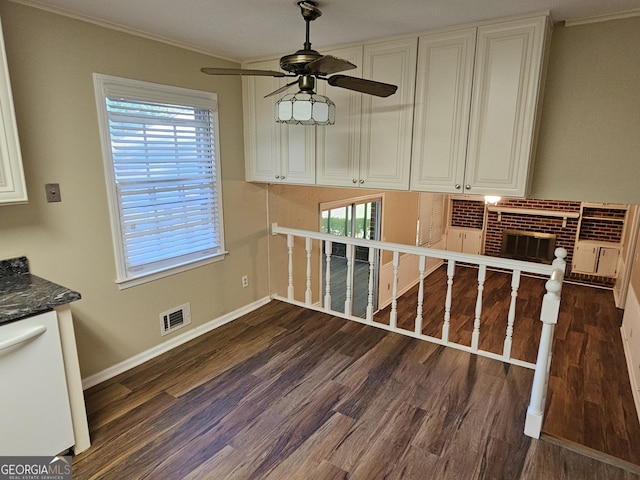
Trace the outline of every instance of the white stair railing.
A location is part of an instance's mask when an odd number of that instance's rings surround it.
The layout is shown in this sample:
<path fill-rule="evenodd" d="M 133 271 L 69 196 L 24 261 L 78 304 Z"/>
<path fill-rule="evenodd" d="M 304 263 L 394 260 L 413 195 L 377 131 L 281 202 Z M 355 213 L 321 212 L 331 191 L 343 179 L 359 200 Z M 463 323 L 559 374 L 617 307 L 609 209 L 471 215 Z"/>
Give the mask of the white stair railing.
<path fill-rule="evenodd" d="M 526 415 L 525 434 L 538 439 L 542 425 L 554 330 L 558 317 L 562 284 L 564 278 L 566 250 L 558 247 L 555 252 L 556 258 L 551 265 L 469 254 L 391 243 L 337 236 L 328 234 L 282 227 L 272 224 L 272 235 L 282 235 L 286 236 L 287 280 L 286 297 L 274 293 L 273 298 L 423 340 L 535 370 L 530 403 Z M 542 329 L 536 364 L 512 357 L 512 349 L 518 292 L 522 274 L 531 274 L 548 278 L 545 295 L 541 298 L 541 315 Z M 510 273 L 511 277 L 509 306 L 502 353 L 486 351 L 480 348 L 480 336 L 483 318 L 483 292 L 487 275 L 487 268 Z M 478 269 L 477 286 L 472 337 L 469 345 L 452 342 L 450 338 L 451 309 L 453 302 L 453 287 L 456 268 L 461 263 Z M 440 338 L 423 334 L 426 267 L 429 258 L 447 263 L 446 274 L 446 293 Z M 418 286 L 416 315 L 412 329 L 401 328 L 398 324 L 398 304 L 400 255 L 418 255 L 418 263 L 415 282 Z M 392 253 L 391 304 L 388 324 L 377 321 L 374 314 L 374 292 L 377 291 L 375 269 L 376 259 L 381 257 L 384 250 Z M 345 245 L 346 251 L 347 272 L 344 311 L 337 311 L 332 308 L 332 286 L 331 282 L 333 249 L 334 241 Z M 364 318 L 353 315 L 354 299 L 354 272 L 356 261 L 356 247 L 368 248 L 367 302 Z M 314 244 L 318 257 L 324 261 L 324 284 L 320 284 L 315 296 L 323 302 L 314 303 L 312 287 L 314 275 L 321 276 L 312 266 Z M 296 281 L 293 275 L 296 258 L 294 251 L 295 238 L 301 238 L 304 246 L 299 262 L 305 261 L 306 278 Z M 296 284 L 304 287 L 304 301 L 295 299 L 294 288 Z"/>

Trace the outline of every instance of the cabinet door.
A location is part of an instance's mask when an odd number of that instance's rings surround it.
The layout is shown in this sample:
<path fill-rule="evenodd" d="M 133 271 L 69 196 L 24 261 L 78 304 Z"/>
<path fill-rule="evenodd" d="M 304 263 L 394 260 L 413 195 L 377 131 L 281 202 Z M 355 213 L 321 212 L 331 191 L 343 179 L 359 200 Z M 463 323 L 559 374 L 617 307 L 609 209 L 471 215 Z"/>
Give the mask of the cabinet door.
<path fill-rule="evenodd" d="M 245 171 L 247 181 L 272 182 L 279 181 L 280 177 L 280 127 L 275 121 L 274 105 L 275 101 L 273 97 L 263 98 L 269 93 L 280 87 L 280 80 L 274 77 L 242 76 L 243 86 L 244 128 L 245 132 Z M 245 68 L 258 69 L 279 70 L 278 60 L 269 60 L 245 65 Z"/>
<path fill-rule="evenodd" d="M 13 101 L 9 78 L 8 68 L 1 25 L 0 27 L 0 203 L 21 203 L 27 201 L 27 194 L 24 176 Z"/>
<path fill-rule="evenodd" d="M 596 271 L 596 275 L 610 277 L 615 277 L 617 272 L 617 268 L 619 253 L 619 249 L 612 247 L 600 247 L 599 250 Z"/>
<path fill-rule="evenodd" d="M 463 251 L 464 232 L 460 229 L 453 228 L 449 228 L 447 232 L 446 248 L 448 251 L 461 252 Z"/>
<path fill-rule="evenodd" d="M 537 107 L 539 103 L 548 26 L 547 16 L 508 22 L 478 28 L 475 72 L 473 86 L 470 127 L 465 184 L 466 193 L 477 194 L 498 194 L 521 197 L 526 195 L 534 146 Z"/>
<path fill-rule="evenodd" d="M 277 124 L 280 129 L 280 181 L 285 183 L 304 184 L 315 184 L 315 144 L 316 126 L 312 126 Z M 277 99 L 270 97 L 274 105 Z"/>
<path fill-rule="evenodd" d="M 573 263 L 572 272 L 581 273 L 593 274 L 595 271 L 598 252 L 598 246 L 587 244 L 577 244 L 574 250 Z"/>
<path fill-rule="evenodd" d="M 454 193 L 460 192 L 463 185 L 468 133 L 476 35 L 476 28 L 423 36 L 419 39 L 412 161 L 411 178 L 411 190 Z"/>
<path fill-rule="evenodd" d="M 336 104 L 336 120 L 334 125 L 325 127 L 321 126 L 317 127 L 317 144 L 316 151 L 317 181 L 318 185 L 339 186 L 354 186 L 358 184 L 360 178 L 359 171 L 360 146 L 361 110 L 363 94 L 340 88 L 330 88 L 325 81 L 318 81 L 317 86 L 317 92 L 327 96 Z M 358 68 L 344 73 L 350 76 L 361 77 L 362 53 L 362 47 L 353 47 L 322 53 L 332 55 L 346 60 L 358 66 Z"/>
<path fill-rule="evenodd" d="M 272 182 L 282 182 L 302 184 L 315 184 L 315 126 L 308 126 L 279 124 L 275 120 L 275 104 L 280 96 L 264 97 L 268 94 L 283 86 L 289 78 L 264 77 L 245 76 L 243 80 L 243 95 L 245 126 L 245 163 L 246 177 L 247 181 Z M 269 60 L 244 65 L 245 68 L 272 70 L 279 70 L 279 60 Z"/>
<path fill-rule="evenodd" d="M 470 231 L 464 231 L 463 238 L 462 253 L 473 254 L 479 255 L 481 253 L 482 241 L 482 231 L 478 230 L 479 231 L 470 230 Z"/>
<path fill-rule="evenodd" d="M 409 186 L 409 173 L 411 154 L 413 111 L 417 47 L 417 39 L 406 39 L 364 46 L 363 78 L 397 85 L 398 89 L 395 94 L 385 98 L 368 95 L 363 95 L 360 176 L 361 185 L 366 188 L 378 188 L 407 190 Z"/>
<path fill-rule="evenodd" d="M 52 456 L 64 451 L 73 446 L 74 438 L 68 392 L 56 313 L 52 311 L 8 324 L 0 326 L 0 343 L 3 347 L 0 365 L 0 382 L 4 391 L 0 398 L 0 424 L 2 428 L 0 439 L 0 449 L 2 455 L 15 456 L 35 455 L 42 456 Z M 22 474 L 15 477 L 22 478 Z"/>

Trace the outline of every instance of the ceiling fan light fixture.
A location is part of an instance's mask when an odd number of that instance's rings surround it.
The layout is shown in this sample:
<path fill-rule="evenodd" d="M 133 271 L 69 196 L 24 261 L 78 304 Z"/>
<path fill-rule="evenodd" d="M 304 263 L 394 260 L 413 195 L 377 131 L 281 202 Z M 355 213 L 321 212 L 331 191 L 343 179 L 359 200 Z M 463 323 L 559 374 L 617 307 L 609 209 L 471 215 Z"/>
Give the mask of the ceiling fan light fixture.
<path fill-rule="evenodd" d="M 284 95 L 275 105 L 275 114 L 276 122 L 282 123 L 302 125 L 333 125 L 335 122 L 335 105 L 328 97 L 311 92 L 305 92 L 301 91 L 297 93 Z"/>

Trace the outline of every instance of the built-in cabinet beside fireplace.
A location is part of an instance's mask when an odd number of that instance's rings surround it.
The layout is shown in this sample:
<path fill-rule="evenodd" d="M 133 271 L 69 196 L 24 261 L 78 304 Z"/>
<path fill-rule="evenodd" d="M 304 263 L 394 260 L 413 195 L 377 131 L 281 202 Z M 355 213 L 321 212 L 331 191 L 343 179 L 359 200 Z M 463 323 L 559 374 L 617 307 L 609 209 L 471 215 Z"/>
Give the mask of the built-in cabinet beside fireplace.
<path fill-rule="evenodd" d="M 583 203 L 581 207 L 581 211 L 577 238 L 574 251 L 572 267 L 572 273 L 605 277 L 616 278 L 618 271 L 618 266 L 624 232 L 626 217 L 628 209 L 628 205 L 600 204 Z"/>

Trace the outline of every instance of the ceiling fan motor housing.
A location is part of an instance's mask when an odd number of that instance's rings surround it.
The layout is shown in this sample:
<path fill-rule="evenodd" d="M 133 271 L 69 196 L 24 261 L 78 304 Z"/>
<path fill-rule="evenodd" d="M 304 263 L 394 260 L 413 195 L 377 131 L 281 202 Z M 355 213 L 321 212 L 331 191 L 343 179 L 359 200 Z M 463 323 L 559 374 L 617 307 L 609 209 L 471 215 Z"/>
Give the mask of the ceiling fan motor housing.
<path fill-rule="evenodd" d="M 315 50 L 299 50 L 295 53 L 281 57 L 280 62 L 280 67 L 284 70 L 298 75 L 306 73 L 306 65 L 324 56 Z"/>

